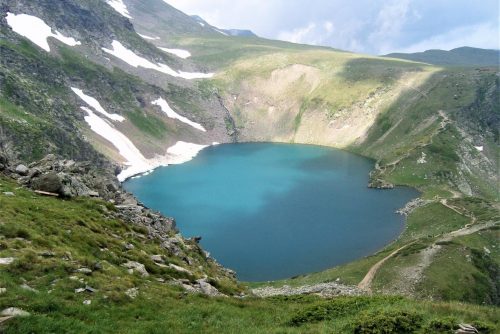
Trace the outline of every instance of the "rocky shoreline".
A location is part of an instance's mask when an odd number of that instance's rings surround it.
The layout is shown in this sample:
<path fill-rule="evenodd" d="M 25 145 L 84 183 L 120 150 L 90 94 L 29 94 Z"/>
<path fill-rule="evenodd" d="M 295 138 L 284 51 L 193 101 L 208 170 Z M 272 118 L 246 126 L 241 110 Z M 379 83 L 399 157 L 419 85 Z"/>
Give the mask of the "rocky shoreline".
<path fill-rule="evenodd" d="M 328 283 L 323 283 L 293 287 L 286 285 L 279 287 L 272 287 L 270 286 L 253 289 L 252 292 L 254 295 L 262 298 L 283 295 L 283 296 L 302 295 L 317 295 L 323 298 L 331 298 L 339 296 L 358 296 L 368 293 L 355 286 L 346 285 L 336 282 L 326 282 Z"/>
<path fill-rule="evenodd" d="M 120 168 L 110 163 L 100 166 L 91 163 L 64 159 L 58 159 L 55 155 L 50 154 L 40 160 L 27 165 L 17 162 L 11 163 L 5 154 L 0 153 L 0 173 L 16 181 L 22 186 L 30 189 L 41 195 L 57 197 L 67 200 L 76 197 L 88 197 L 97 198 L 109 203 L 113 204 L 113 210 L 105 210 L 108 216 L 140 227 L 147 232 L 139 237 L 158 240 L 161 246 L 170 254 L 182 260 L 187 266 L 204 265 L 190 256 L 189 251 L 200 255 L 207 264 L 215 265 L 220 276 L 234 280 L 236 279 L 236 275 L 232 270 L 224 268 L 213 259 L 198 244 L 200 238 L 193 238 L 187 239 L 180 235 L 173 218 L 165 216 L 148 208 L 138 201 L 132 194 L 125 191 L 122 187 L 116 176 L 120 172 Z M 198 279 L 194 283 L 187 280 L 175 280 L 167 283 L 181 286 L 188 292 L 202 293 L 212 296 L 219 296 L 223 295 L 209 282 L 210 278 L 206 274 L 204 278 Z M 144 267 L 141 263 L 134 263 L 131 270 L 137 270 Z M 184 268 L 175 265 L 174 270 L 191 272 Z M 10 193 L 3 195 L 16 196 Z M 166 265 L 158 262 L 159 266 Z"/>

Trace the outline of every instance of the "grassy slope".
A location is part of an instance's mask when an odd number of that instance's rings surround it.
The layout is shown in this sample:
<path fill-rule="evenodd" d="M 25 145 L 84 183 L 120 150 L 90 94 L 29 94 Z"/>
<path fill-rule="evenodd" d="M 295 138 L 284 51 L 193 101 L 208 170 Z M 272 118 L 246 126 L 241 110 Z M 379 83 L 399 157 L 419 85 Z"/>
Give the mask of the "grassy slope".
<path fill-rule="evenodd" d="M 0 286 L 8 290 L 0 296 L 0 308 L 13 306 L 22 308 L 32 313 L 31 317 L 11 319 L 4 328 L 6 333 L 57 332 L 74 333 L 162 333 L 166 332 L 185 333 L 199 332 L 210 333 L 228 332 L 237 333 L 302 333 L 306 332 L 329 333 L 351 332 L 355 326 L 368 323 L 373 314 L 386 314 L 387 319 L 411 317 L 423 334 L 433 320 L 446 321 L 451 316 L 455 325 L 459 322 L 480 322 L 494 328 L 498 315 L 498 309 L 452 303 L 419 302 L 399 297 L 353 297 L 324 301 L 312 296 L 260 299 L 209 298 L 195 295 L 186 295 L 182 289 L 158 282 L 157 278 L 169 279 L 179 277 L 180 273 L 155 266 L 149 259 L 149 254 L 164 254 L 170 262 L 177 263 L 175 258 L 164 252 L 155 241 L 137 237 L 144 233 L 141 229 L 110 218 L 108 214 L 114 207 L 98 200 L 80 199 L 68 201 L 37 196 L 29 191 L 19 188 L 11 181 L 0 179 L 0 206 L 2 214 L 0 220 L 0 257 L 15 256 L 16 262 L 0 269 Z M 128 274 L 120 264 L 128 260 L 144 262 L 151 276 L 145 278 L 135 274 Z M 73 272 L 80 267 L 92 267 L 99 262 L 103 268 L 87 275 Z M 220 289 L 226 293 L 237 292 L 240 288 L 229 282 L 220 282 Z M 124 291 L 134 287 L 139 289 L 139 296 L 134 300 L 126 296 Z M 97 289 L 94 293 L 75 293 L 74 289 L 87 285 Z M 123 246 L 126 242 L 136 245 L 133 250 L 125 251 Z M 25 283 L 39 292 L 34 292 L 21 288 Z M 14 198 L 2 194 L 7 191 L 15 192 Z M 91 305 L 84 305 L 83 300 L 92 300 Z M 43 252 L 53 252 L 48 256 Z"/>
<path fill-rule="evenodd" d="M 473 143 L 464 139 L 459 117 L 467 107 L 482 103 L 481 86 L 494 83 L 495 69 L 437 68 L 390 60 L 384 60 L 328 50 L 306 50 L 298 48 L 279 48 L 266 51 L 262 49 L 255 54 L 243 57 L 225 67 L 224 74 L 218 76 L 214 83 L 219 92 L 226 95 L 226 99 L 241 131 L 255 123 L 272 123 L 265 132 L 272 135 L 264 139 L 284 141 L 278 131 L 286 128 L 291 134 L 306 123 L 303 119 L 315 114 L 327 114 L 322 120 L 335 120 L 335 113 L 354 112 L 358 103 L 363 103 L 378 91 L 394 90 L 399 80 L 426 74 L 426 79 L 409 84 L 407 88 L 399 91 L 396 97 L 380 107 L 380 112 L 362 141 L 353 142 L 347 149 L 378 160 L 382 168 L 377 176 L 395 184 L 415 187 L 423 192 L 421 197 L 437 201 L 413 212 L 408 218 L 407 229 L 401 238 L 373 256 L 322 272 L 271 283 L 277 286 L 285 284 L 298 285 L 337 280 L 351 284 L 357 284 L 372 265 L 405 243 L 417 240 L 422 248 L 433 241 L 426 236 L 433 236 L 458 229 L 470 223 L 470 219 L 460 215 L 438 203 L 439 198 L 451 198 L 461 191 L 463 182 L 468 184 L 476 196 L 486 199 L 486 206 L 498 213 L 494 207 L 499 197 L 498 190 L 491 181 L 487 183 L 471 174 L 464 173 L 462 151 L 466 150 L 470 155 L 477 156 Z M 287 87 L 285 82 L 281 92 L 289 106 L 280 118 L 270 118 L 264 103 L 257 108 L 243 107 L 255 96 L 261 100 L 273 100 L 269 105 L 279 105 L 280 100 L 268 92 L 275 89 L 276 79 L 269 80 L 278 71 L 294 65 L 299 64 L 321 69 L 320 84 L 311 89 L 295 90 L 303 81 L 304 76 Z M 450 298 L 466 301 L 477 301 L 470 293 L 454 294 L 458 286 L 453 284 L 453 280 L 443 279 L 441 290 L 433 297 L 446 299 Z M 426 274 L 427 279 L 417 287 L 417 295 L 430 296 L 428 287 L 436 277 L 432 273 L 446 258 L 446 248 Z M 494 161 L 498 145 L 493 138 L 495 130 L 484 127 L 484 137 L 490 148 L 487 156 Z M 489 290 L 484 295 L 496 294 L 491 277 L 487 280 L 479 279 L 475 281 L 481 289 Z M 475 250 L 494 246 L 493 239 L 483 238 Z M 375 279 L 375 285 L 391 284 L 382 274 Z M 249 98 L 239 104 L 230 102 L 233 95 L 240 99 L 242 95 Z M 472 198 L 456 204 L 460 209 L 477 200 Z M 255 45 L 251 43 L 241 48 L 234 41 L 231 47 L 238 51 Z M 485 123 L 475 111 L 476 120 L 469 119 L 470 124 Z M 467 261 L 463 255 L 447 263 Z M 427 163 L 421 164 L 416 162 L 425 153 Z M 321 124 L 316 123 L 318 127 L 309 129 L 316 132 L 322 132 Z M 253 128 L 246 140 L 255 140 Z M 207 56 L 199 56 L 200 61 L 211 61 Z M 460 264 L 454 267 L 457 273 L 464 267 Z M 386 265 L 392 269 L 394 265 L 390 260 Z M 498 214 L 487 219 L 499 220 Z M 317 143 L 306 139 L 299 142 Z M 321 140 L 320 144 L 335 145 Z M 483 269 L 478 268 L 482 275 L 487 274 Z M 238 57 L 230 51 L 229 57 Z"/>

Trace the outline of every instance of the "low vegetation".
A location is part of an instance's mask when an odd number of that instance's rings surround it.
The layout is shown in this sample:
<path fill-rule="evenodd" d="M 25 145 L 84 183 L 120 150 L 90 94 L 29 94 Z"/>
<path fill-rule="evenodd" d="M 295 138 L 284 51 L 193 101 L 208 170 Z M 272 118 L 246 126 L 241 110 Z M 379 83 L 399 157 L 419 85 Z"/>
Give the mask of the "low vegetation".
<path fill-rule="evenodd" d="M 206 332 L 270 333 L 339 332 L 375 333 L 382 328 L 392 328 L 394 333 L 410 319 L 416 319 L 413 310 L 417 310 L 418 322 L 412 324 L 415 333 L 425 333 L 425 328 L 443 323 L 450 323 L 449 317 L 453 317 L 452 327 L 462 322 L 480 321 L 487 328 L 495 328 L 498 317 L 498 309 L 454 303 L 434 303 L 389 296 L 357 297 L 341 297 L 328 301 L 314 296 L 281 296 L 262 299 L 250 297 L 240 298 L 226 297 L 212 298 L 202 295 L 188 294 L 181 288 L 167 283 L 173 279 L 196 279 L 194 277 L 155 265 L 149 258 L 150 254 L 163 254 L 168 262 L 180 265 L 177 258 L 170 256 L 153 241 L 143 237 L 146 232 L 139 227 L 109 217 L 109 212 L 114 210 L 113 205 L 97 200 L 81 198 L 70 200 L 42 197 L 27 190 L 18 188 L 14 182 L 0 178 L 0 203 L 2 215 L 0 219 L 0 258 L 15 258 L 11 265 L 2 265 L 0 272 L 0 288 L 6 289 L 0 296 L 0 308 L 17 307 L 29 312 L 31 316 L 9 319 L 3 326 L 4 333 L 53 332 L 80 333 L 90 332 L 97 333 L 117 332 L 126 333 L 162 332 L 166 330 L 179 333 Z M 121 265 L 126 261 L 143 262 L 150 276 L 144 277 L 137 273 L 131 274 Z M 238 293 L 246 289 L 228 281 L 218 283 L 219 290 L 227 294 Z M 11 192 L 14 196 L 4 195 Z"/>

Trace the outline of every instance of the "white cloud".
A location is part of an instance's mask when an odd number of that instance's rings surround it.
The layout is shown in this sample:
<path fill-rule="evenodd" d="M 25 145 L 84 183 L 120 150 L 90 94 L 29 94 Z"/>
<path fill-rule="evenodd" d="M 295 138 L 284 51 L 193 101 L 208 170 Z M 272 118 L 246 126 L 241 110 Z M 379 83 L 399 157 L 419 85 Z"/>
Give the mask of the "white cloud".
<path fill-rule="evenodd" d="M 319 24 L 312 22 L 306 26 L 288 31 L 283 31 L 278 34 L 277 39 L 283 40 L 295 43 L 307 44 L 316 45 L 325 45 L 329 40 L 332 36 L 334 32 L 334 27 L 332 22 L 328 21 Z"/>
<path fill-rule="evenodd" d="M 409 53 L 432 49 L 440 49 L 449 50 L 463 46 L 472 46 L 482 48 L 500 48 L 500 39 L 498 27 L 495 23 L 486 23 L 476 25 L 461 27 L 439 35 L 431 37 L 398 50 L 401 52 L 405 52 Z"/>
<path fill-rule="evenodd" d="M 375 30 L 368 35 L 368 43 L 377 50 L 377 53 L 386 53 L 393 49 L 395 42 L 400 36 L 404 27 L 411 19 L 412 13 L 410 9 L 411 1 L 409 0 L 394 0 L 385 4 L 380 10 L 375 21 Z"/>
<path fill-rule="evenodd" d="M 498 34 L 493 32 L 499 25 L 499 9 L 498 0 L 482 0 L 478 2 L 467 0 L 386 0 L 382 1 L 364 0 L 351 1 L 345 0 L 297 0 L 293 1 L 279 0 L 256 1 L 252 0 L 163 0 L 186 13 L 200 15 L 208 22 L 220 28 L 237 28 L 250 29 L 262 37 L 298 42 L 324 45 L 352 51 L 375 54 L 387 53 L 406 48 L 433 45 L 443 42 L 448 47 L 451 43 L 449 38 L 469 46 L 489 48 L 499 48 Z M 463 27 L 486 25 L 490 21 L 491 28 L 475 29 L 489 36 L 482 36 L 470 29 L 461 30 L 464 35 L 461 39 L 454 35 L 454 31 Z"/>

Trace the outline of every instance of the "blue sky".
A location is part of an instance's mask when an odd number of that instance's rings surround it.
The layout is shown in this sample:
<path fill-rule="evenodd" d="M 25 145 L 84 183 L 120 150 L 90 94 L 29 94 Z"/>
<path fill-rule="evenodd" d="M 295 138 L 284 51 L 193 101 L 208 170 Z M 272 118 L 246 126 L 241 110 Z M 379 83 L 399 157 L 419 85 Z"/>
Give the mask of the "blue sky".
<path fill-rule="evenodd" d="M 324 45 L 357 52 L 373 54 L 383 54 L 393 52 L 415 52 L 435 48 L 448 50 L 460 46 L 471 46 L 485 48 L 500 48 L 499 24 L 500 16 L 498 0 L 306 0 L 164 0 L 169 4 L 189 14 L 197 14 L 213 25 L 223 28 L 251 29 L 261 37 L 286 40 L 300 43 Z"/>

